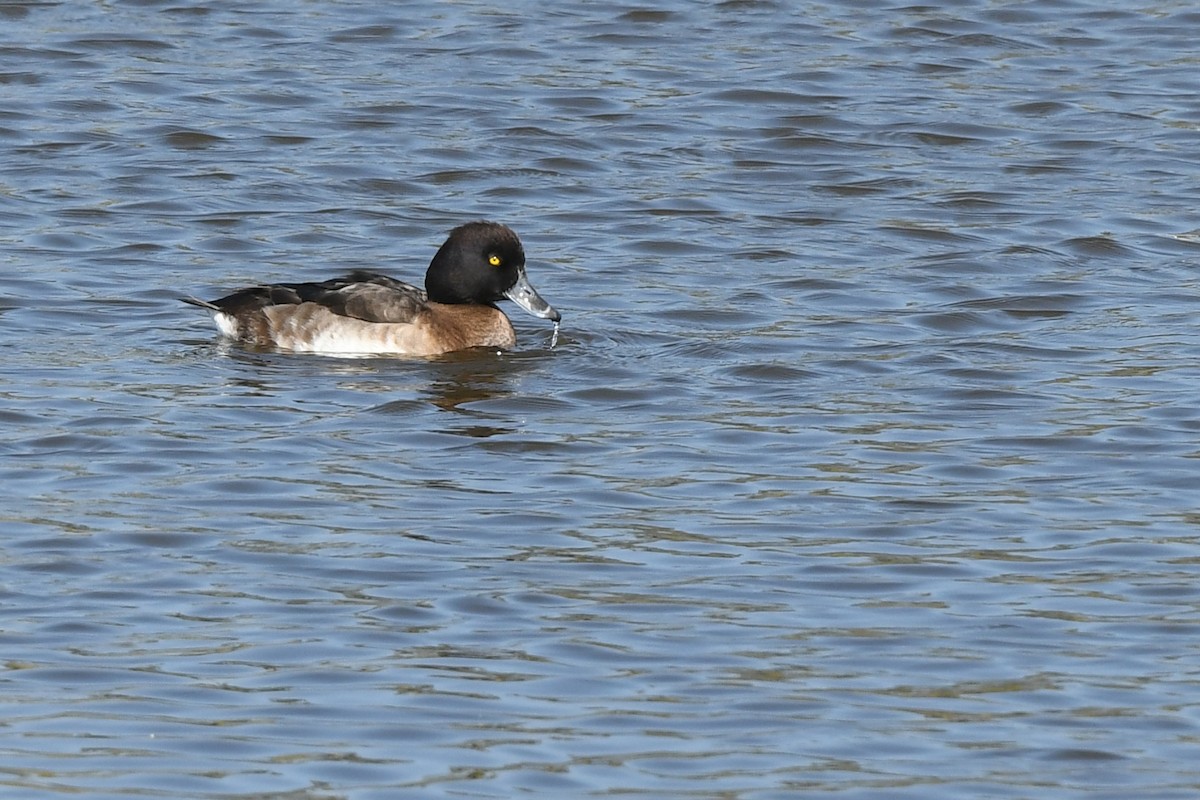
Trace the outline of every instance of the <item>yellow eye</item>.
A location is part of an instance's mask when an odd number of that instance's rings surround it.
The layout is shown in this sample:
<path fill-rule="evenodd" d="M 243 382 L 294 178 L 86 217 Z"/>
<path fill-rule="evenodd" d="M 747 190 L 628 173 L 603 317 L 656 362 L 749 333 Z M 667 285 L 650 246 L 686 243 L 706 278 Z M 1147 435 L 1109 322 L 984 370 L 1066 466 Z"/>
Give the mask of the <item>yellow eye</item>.
<path fill-rule="evenodd" d="M 491 266 L 496 267 L 500 266 L 502 262 L 501 257 L 495 254 L 491 254 L 488 258 L 488 262 Z"/>

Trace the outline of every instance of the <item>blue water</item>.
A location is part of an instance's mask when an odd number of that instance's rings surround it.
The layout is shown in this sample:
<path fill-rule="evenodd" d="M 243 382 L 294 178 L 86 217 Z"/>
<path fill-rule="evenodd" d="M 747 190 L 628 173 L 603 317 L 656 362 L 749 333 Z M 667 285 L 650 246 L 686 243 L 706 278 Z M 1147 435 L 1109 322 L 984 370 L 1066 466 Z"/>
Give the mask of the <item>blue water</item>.
<path fill-rule="evenodd" d="M 1196 486 L 1200 486 L 1200 179 L 1195 47 L 1200 15 L 1184 3 L 783 4 L 287 3 L 215 2 L 0 4 L 0 600 L 0 788 L 10 797 L 281 799 L 589 797 L 717 798 L 1195 798 L 1200 791 L 1200 604 Z M 522 234 L 534 285 L 565 316 L 560 337 L 510 304 L 518 348 L 428 360 L 346 359 L 249 352 L 220 340 L 206 315 L 177 301 L 267 280 L 314 280 L 364 266 L 416 281 L 449 228 L 475 217 L 501 220 Z"/>

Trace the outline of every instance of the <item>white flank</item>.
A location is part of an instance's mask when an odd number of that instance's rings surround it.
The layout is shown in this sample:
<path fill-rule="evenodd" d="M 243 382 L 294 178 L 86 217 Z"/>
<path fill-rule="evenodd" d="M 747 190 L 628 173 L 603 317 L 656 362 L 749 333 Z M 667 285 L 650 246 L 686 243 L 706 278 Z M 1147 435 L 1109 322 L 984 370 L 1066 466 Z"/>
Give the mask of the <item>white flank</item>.
<path fill-rule="evenodd" d="M 218 311 L 213 314 L 214 321 L 219 331 L 224 335 L 231 338 L 238 338 L 238 327 L 236 319 L 232 316 L 223 312 Z"/>

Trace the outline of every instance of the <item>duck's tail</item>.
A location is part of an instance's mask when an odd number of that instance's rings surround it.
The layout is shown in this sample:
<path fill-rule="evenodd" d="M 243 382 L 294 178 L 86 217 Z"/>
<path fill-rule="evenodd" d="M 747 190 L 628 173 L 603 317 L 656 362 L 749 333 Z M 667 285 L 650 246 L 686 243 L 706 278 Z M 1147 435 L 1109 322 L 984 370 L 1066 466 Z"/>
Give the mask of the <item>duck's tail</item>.
<path fill-rule="evenodd" d="M 192 305 L 203 308 L 212 312 L 220 312 L 221 308 L 213 303 L 190 296 L 179 298 L 179 301 Z"/>

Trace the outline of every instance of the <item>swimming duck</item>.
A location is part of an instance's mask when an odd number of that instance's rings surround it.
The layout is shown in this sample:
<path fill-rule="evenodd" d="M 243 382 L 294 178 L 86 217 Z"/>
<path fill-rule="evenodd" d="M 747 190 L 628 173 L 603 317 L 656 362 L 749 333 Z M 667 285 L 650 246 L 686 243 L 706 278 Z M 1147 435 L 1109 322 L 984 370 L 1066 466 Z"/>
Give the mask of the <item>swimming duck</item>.
<path fill-rule="evenodd" d="M 534 316 L 558 322 L 562 315 L 542 298 L 526 278 L 524 249 L 515 231 L 497 222 L 477 221 L 456 227 L 435 255 L 425 275 L 425 290 L 381 274 L 361 270 L 321 282 L 262 285 L 244 288 L 211 302 L 188 297 L 183 301 L 210 310 L 220 332 L 247 345 L 291 351 L 331 354 L 393 354 L 428 356 L 474 347 L 512 348 L 517 340 L 511 321 L 494 303 L 507 297 Z"/>

